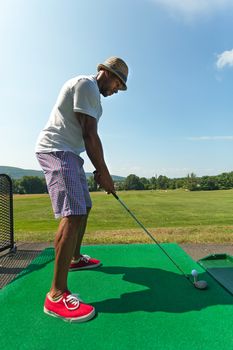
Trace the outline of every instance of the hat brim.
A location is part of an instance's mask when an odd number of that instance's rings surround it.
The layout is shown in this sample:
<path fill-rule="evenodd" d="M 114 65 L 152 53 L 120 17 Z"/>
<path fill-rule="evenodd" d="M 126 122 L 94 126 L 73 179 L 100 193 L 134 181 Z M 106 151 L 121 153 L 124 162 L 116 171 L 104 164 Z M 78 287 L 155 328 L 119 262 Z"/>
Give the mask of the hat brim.
<path fill-rule="evenodd" d="M 97 69 L 99 72 L 102 68 L 103 69 L 107 70 L 111 72 L 119 78 L 123 85 L 121 86 L 123 87 L 118 90 L 123 90 L 123 91 L 127 90 L 127 87 L 124 81 L 120 75 L 115 71 L 109 67 L 103 64 L 98 64 Z"/>

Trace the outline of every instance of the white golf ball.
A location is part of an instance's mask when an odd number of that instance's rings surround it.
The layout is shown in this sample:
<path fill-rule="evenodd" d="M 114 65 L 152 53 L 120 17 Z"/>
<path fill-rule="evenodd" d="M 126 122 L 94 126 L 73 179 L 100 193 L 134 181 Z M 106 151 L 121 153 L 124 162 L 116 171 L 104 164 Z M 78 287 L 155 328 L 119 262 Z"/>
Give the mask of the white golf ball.
<path fill-rule="evenodd" d="M 191 273 L 193 277 L 199 276 L 198 275 L 198 274 L 197 270 L 192 270 Z"/>

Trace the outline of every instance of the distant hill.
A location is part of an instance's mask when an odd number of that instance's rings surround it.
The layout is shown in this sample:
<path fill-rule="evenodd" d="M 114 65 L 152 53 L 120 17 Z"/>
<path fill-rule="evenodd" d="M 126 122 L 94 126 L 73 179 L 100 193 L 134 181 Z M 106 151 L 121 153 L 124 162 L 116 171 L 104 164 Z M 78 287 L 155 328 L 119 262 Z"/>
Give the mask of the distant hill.
<path fill-rule="evenodd" d="M 43 177 L 43 173 L 42 171 L 25 169 L 15 167 L 5 166 L 0 166 L 0 173 L 9 175 L 12 179 L 19 179 L 23 177 L 24 176 L 34 176 Z"/>
<path fill-rule="evenodd" d="M 33 176 L 42 177 L 44 176 L 42 171 L 37 170 L 25 169 L 15 167 L 5 166 L 0 166 L 0 174 L 5 174 L 9 175 L 12 179 L 19 179 L 25 176 Z M 114 181 L 124 181 L 125 179 L 125 178 L 120 176 L 112 175 Z M 87 171 L 86 176 L 87 178 L 93 175 L 92 173 L 88 172 Z"/>

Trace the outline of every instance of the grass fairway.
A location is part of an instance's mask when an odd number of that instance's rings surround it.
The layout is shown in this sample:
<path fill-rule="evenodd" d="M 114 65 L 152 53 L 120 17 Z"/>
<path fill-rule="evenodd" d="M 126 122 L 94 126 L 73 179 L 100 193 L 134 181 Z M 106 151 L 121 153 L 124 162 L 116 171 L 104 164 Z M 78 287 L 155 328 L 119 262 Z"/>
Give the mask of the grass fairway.
<path fill-rule="evenodd" d="M 118 192 L 119 196 L 143 224 L 161 242 L 175 242 L 182 243 L 186 242 L 201 243 L 207 242 L 226 243 L 233 242 L 233 190 L 223 191 L 209 191 L 191 192 L 180 190 L 172 191 L 138 191 Z M 122 207 L 113 196 L 100 192 L 91 194 L 93 202 L 93 209 L 90 215 L 85 242 L 89 244 L 120 243 L 143 243 L 150 242 L 145 234 Z M 15 237 L 17 241 L 52 241 L 59 221 L 54 219 L 48 195 L 14 195 L 14 215 Z"/>

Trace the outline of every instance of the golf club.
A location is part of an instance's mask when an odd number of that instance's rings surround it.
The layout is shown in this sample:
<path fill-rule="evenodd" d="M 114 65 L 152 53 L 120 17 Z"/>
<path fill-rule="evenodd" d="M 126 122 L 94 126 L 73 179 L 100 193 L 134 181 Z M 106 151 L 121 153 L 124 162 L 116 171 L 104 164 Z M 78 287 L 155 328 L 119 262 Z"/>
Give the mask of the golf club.
<path fill-rule="evenodd" d="M 114 191 L 112 194 L 124 208 L 131 216 L 144 231 L 153 241 L 153 242 L 157 244 L 158 246 L 163 252 L 170 260 L 188 281 L 198 289 L 205 289 L 209 286 L 208 285 L 206 281 L 199 281 L 197 280 L 197 276 L 198 274 L 196 270 L 192 270 L 196 273 L 192 274 L 194 276 L 194 282 L 191 280 L 189 275 L 185 274 L 185 273 L 179 266 L 168 254 L 160 244 L 144 226 L 129 209 L 125 204 Z"/>
<path fill-rule="evenodd" d="M 194 282 L 193 283 L 196 288 L 201 289 L 206 289 L 207 287 L 207 282 L 203 280 L 199 281 L 198 282 L 197 276 L 198 278 L 198 274 L 197 270 L 192 270 L 192 272 L 191 273 L 194 279 Z"/>

